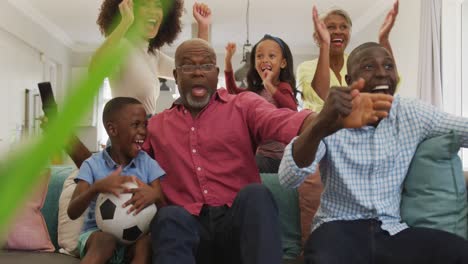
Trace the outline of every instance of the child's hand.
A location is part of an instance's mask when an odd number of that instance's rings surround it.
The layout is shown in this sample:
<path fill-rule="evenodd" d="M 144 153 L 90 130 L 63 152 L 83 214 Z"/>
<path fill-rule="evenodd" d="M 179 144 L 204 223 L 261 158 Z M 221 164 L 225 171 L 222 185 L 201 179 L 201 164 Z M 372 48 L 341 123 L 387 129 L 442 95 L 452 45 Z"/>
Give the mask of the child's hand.
<path fill-rule="evenodd" d="M 132 205 L 130 209 L 126 212 L 130 214 L 132 211 L 135 216 L 142 210 L 148 206 L 155 203 L 157 199 L 157 194 L 153 188 L 147 184 L 143 183 L 141 180 L 136 177 L 132 177 L 137 184 L 139 188 L 125 189 L 124 192 L 127 193 L 133 193 L 132 198 L 123 204 L 123 208 L 127 207 L 128 205 Z"/>
<path fill-rule="evenodd" d="M 264 86 L 268 85 L 272 85 L 273 81 L 273 72 L 270 70 L 267 70 L 263 71 L 261 76 L 263 83 Z"/>
<path fill-rule="evenodd" d="M 121 23 L 125 23 L 128 26 L 132 25 L 134 21 L 133 4 L 133 0 L 123 0 L 119 5 L 119 9 L 121 16 Z"/>
<path fill-rule="evenodd" d="M 205 4 L 203 3 L 199 3 L 195 2 L 193 6 L 193 15 L 198 24 L 205 25 L 210 25 L 211 23 L 212 16 L 211 15 L 211 11 L 209 7 Z"/>
<path fill-rule="evenodd" d="M 225 48 L 226 52 L 225 60 L 228 61 L 228 60 L 231 61 L 234 54 L 235 54 L 236 50 L 236 44 L 232 42 L 228 42 Z"/>
<path fill-rule="evenodd" d="M 48 120 L 47 116 L 44 115 L 38 118 L 38 119 L 40 122 L 40 128 L 43 130 L 45 130 L 48 124 Z"/>
<path fill-rule="evenodd" d="M 118 168 L 103 179 L 96 181 L 93 185 L 97 193 L 111 193 L 118 197 L 122 190 L 126 188 L 122 185 L 127 182 L 130 182 L 134 179 L 132 178 L 133 177 L 120 175 L 122 171 L 122 167 L 120 165 Z"/>

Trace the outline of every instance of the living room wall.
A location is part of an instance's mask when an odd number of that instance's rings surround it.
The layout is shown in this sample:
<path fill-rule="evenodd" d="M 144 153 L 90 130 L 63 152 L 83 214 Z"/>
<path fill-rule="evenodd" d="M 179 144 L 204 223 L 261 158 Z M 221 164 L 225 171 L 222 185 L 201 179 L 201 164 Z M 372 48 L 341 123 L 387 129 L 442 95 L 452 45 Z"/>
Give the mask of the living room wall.
<path fill-rule="evenodd" d="M 32 125 L 26 125 L 24 120 L 25 112 L 25 104 L 24 95 L 25 89 L 30 89 L 37 94 L 37 83 L 47 79 L 47 63 L 52 63 L 56 65 L 56 83 L 54 91 L 59 101 L 62 96 L 64 88 L 69 79 L 70 65 L 70 50 L 35 22 L 20 12 L 7 1 L 0 1 L 0 90 L 2 94 L 0 98 L 0 119 L 2 123 L 0 127 L 0 157 L 18 147 L 19 140 L 24 134 L 26 126 L 32 130 Z"/>

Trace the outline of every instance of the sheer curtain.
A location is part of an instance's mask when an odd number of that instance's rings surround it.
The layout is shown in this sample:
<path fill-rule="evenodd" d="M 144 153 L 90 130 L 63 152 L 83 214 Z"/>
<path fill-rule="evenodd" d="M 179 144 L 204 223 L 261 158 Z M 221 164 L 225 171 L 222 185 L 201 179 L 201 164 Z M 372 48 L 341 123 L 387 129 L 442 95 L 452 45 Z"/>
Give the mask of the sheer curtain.
<path fill-rule="evenodd" d="M 425 0 L 421 2 L 421 19 L 419 61 L 418 88 L 418 94 L 420 99 L 442 109 L 443 105 L 442 90 L 441 43 L 441 32 L 442 0 Z"/>

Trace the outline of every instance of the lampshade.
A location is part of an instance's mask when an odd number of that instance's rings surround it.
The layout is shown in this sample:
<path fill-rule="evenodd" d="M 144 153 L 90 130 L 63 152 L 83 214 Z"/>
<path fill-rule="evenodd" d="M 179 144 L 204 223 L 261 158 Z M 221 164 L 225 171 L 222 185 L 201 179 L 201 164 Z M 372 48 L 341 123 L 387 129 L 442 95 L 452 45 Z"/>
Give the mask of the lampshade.
<path fill-rule="evenodd" d="M 166 83 L 167 80 L 163 78 L 158 78 L 161 84 L 160 85 L 160 90 L 163 91 L 168 91 L 172 90 L 170 88 Z"/>

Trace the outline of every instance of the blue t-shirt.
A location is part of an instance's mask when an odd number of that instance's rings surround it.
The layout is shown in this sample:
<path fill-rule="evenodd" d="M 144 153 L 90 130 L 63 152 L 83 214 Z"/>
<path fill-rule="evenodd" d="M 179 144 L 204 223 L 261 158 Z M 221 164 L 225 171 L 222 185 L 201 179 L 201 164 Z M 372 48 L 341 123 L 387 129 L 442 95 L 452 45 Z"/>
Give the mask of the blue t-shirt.
<path fill-rule="evenodd" d="M 91 184 L 108 176 L 112 172 L 118 168 L 118 164 L 114 162 L 106 149 L 98 153 L 94 154 L 84 162 L 80 168 L 79 173 L 75 179 L 75 183 L 79 180 L 83 180 Z M 133 175 L 138 177 L 144 183 L 149 184 L 165 174 L 164 170 L 159 165 L 156 161 L 143 151 L 139 151 L 138 155 L 124 168 L 122 170 L 121 175 Z M 89 206 L 83 225 L 82 232 L 84 232 L 97 227 L 95 216 L 96 196 Z"/>

